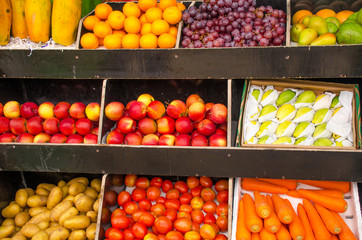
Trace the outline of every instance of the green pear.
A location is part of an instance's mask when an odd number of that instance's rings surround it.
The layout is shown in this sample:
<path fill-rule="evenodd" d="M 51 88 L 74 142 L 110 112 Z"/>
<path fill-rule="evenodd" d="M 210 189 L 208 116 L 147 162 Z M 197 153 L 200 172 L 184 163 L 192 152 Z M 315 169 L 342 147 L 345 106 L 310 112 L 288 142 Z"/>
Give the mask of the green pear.
<path fill-rule="evenodd" d="M 327 23 L 324 18 L 317 16 L 312 16 L 310 20 L 308 26 L 308 27 L 316 30 L 319 36 L 325 33 L 328 33 L 328 28 Z"/>
<path fill-rule="evenodd" d="M 324 124 L 321 124 L 317 126 L 316 126 L 315 130 L 313 134 L 313 138 L 315 138 L 328 137 L 328 138 L 332 136 L 332 133 L 326 129 L 327 123 L 322 123 Z"/>
<path fill-rule="evenodd" d="M 258 89 L 254 89 L 252 93 L 252 96 L 256 99 L 254 100 L 258 101 L 260 93 L 260 90 Z"/>
<path fill-rule="evenodd" d="M 295 145 L 298 145 L 307 139 L 307 137 L 302 137 L 298 138 L 295 142 Z"/>
<path fill-rule="evenodd" d="M 273 122 L 270 120 L 263 122 L 260 127 L 257 133 L 256 132 L 256 137 L 258 137 L 258 138 L 267 134 L 274 134 L 277 127 L 277 123 Z"/>
<path fill-rule="evenodd" d="M 330 108 L 333 109 L 340 106 L 341 105 L 339 101 L 339 96 L 337 95 L 333 98 Z"/>
<path fill-rule="evenodd" d="M 294 118 L 296 111 L 295 107 L 291 104 L 283 104 L 278 110 L 276 114 L 278 121 L 290 120 Z"/>
<path fill-rule="evenodd" d="M 306 26 L 300 23 L 298 23 L 294 25 L 293 26 L 291 29 L 291 33 L 290 31 L 291 36 L 291 40 L 295 42 L 298 42 L 299 37 L 301 32 L 306 28 Z"/>
<path fill-rule="evenodd" d="M 298 44 L 301 45 L 309 45 L 312 41 L 318 37 L 318 34 L 316 30 L 311 28 L 306 28 L 301 32 L 298 40 Z"/>
<path fill-rule="evenodd" d="M 312 135 L 312 134 L 314 131 L 314 127 L 312 128 L 310 127 L 311 123 L 309 122 L 303 122 L 299 123 L 295 129 L 294 134 L 293 132 L 293 137 L 295 138 L 304 137 Z M 305 128 L 306 130 L 309 126 L 310 130 L 310 135 L 309 132 L 305 132 Z"/>
<path fill-rule="evenodd" d="M 335 17 L 329 17 L 324 20 L 328 23 L 334 23 L 337 27 L 338 28 L 339 28 L 341 24 L 337 18 Z"/>
<path fill-rule="evenodd" d="M 266 99 L 274 90 L 275 89 L 272 89 L 267 91 L 263 94 L 262 98 L 262 101 Z"/>
<path fill-rule="evenodd" d="M 340 44 L 362 44 L 362 26 L 359 24 L 355 22 L 344 22 L 340 27 L 340 28 L 336 35 L 337 39 L 337 42 Z"/>
<path fill-rule="evenodd" d="M 327 122 L 332 116 L 332 112 L 327 108 L 325 108 L 317 110 L 313 118 L 312 123 L 315 124 L 319 124 Z"/>
<path fill-rule="evenodd" d="M 356 18 L 356 23 L 360 24 L 362 27 L 362 7 L 358 12 Z"/>
<path fill-rule="evenodd" d="M 307 28 L 309 25 L 310 19 L 315 15 L 309 15 L 305 17 L 304 18 L 302 22 L 302 24 L 306 26 Z"/>
<path fill-rule="evenodd" d="M 305 91 L 298 96 L 296 102 L 297 103 L 314 103 L 314 102 L 316 98 L 316 96 L 314 92 L 309 90 L 307 91 Z"/>
<path fill-rule="evenodd" d="M 263 107 L 258 118 L 259 120 L 259 121 L 264 122 L 266 120 L 269 120 L 275 117 L 277 110 L 277 108 L 275 106 L 271 105 L 265 105 L 267 106 Z M 269 115 L 267 118 L 269 119 L 265 119 L 262 121 L 260 118 L 264 117 L 270 114 L 270 118 Z"/>
<path fill-rule="evenodd" d="M 266 135 L 262 137 L 258 140 L 257 144 L 266 144 L 266 141 L 271 137 L 267 135 Z"/>
<path fill-rule="evenodd" d="M 316 140 L 313 144 L 315 146 L 332 146 L 333 142 L 330 140 L 326 138 L 320 138 Z"/>
<path fill-rule="evenodd" d="M 279 125 L 276 130 L 275 134 L 279 137 L 286 136 L 291 136 L 294 131 L 295 127 L 296 127 L 295 123 L 294 123 L 290 121 L 285 121 L 280 124 Z"/>
<path fill-rule="evenodd" d="M 289 89 L 287 90 L 286 90 L 281 93 L 276 101 L 276 105 L 279 106 L 283 105 L 283 104 L 287 103 L 293 99 L 296 94 L 295 92 Z"/>
<path fill-rule="evenodd" d="M 296 115 L 294 119 L 295 122 L 299 122 L 303 121 L 304 120 L 298 120 L 298 119 L 303 117 L 303 119 L 305 119 L 304 121 L 309 121 L 309 120 L 311 121 L 314 115 L 314 110 L 313 112 L 312 108 L 308 107 L 301 107 L 301 108 L 297 110 Z M 306 115 L 307 114 L 309 115 Z"/>
<path fill-rule="evenodd" d="M 289 137 L 281 137 L 279 138 L 274 142 L 271 144 L 290 144 L 292 143 L 292 139 Z"/>
<path fill-rule="evenodd" d="M 336 36 L 333 34 L 328 32 L 328 33 L 323 34 L 318 37 L 313 41 L 312 41 L 310 45 L 312 46 L 329 45 L 335 45 L 336 43 Z"/>

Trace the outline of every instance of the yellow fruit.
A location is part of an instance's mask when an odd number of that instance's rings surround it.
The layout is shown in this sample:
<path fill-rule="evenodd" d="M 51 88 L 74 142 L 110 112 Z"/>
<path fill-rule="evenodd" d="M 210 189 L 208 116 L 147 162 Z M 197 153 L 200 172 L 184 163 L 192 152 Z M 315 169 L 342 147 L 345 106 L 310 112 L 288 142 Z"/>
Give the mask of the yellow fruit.
<path fill-rule="evenodd" d="M 47 42 L 50 36 L 51 16 L 51 0 L 39 0 L 37 1 L 25 1 L 25 16 L 28 29 L 29 36 L 32 41 L 37 43 L 42 42 Z"/>
<path fill-rule="evenodd" d="M 123 30 L 114 30 L 113 29 L 112 34 L 117 34 L 121 36 L 123 38 L 127 33 Z"/>
<path fill-rule="evenodd" d="M 153 32 L 152 31 L 152 27 L 151 23 L 146 23 L 142 25 L 141 32 L 140 30 L 141 35 L 145 35 L 145 34 Z"/>
<path fill-rule="evenodd" d="M 155 20 L 152 24 L 152 33 L 154 33 L 156 35 L 160 35 L 164 33 L 168 33 L 169 31 L 169 25 L 165 20 L 159 19 L 157 20 Z"/>
<path fill-rule="evenodd" d="M 147 19 L 145 13 L 143 13 L 139 18 L 140 21 L 142 25 L 146 23 L 147 23 Z"/>
<path fill-rule="evenodd" d="M 175 0 L 160 0 L 159 2 L 159 6 L 163 12 L 166 8 L 167 8 L 171 6 L 177 6 L 177 1 Z"/>
<path fill-rule="evenodd" d="M 176 37 L 168 33 L 163 33 L 163 34 L 159 36 L 158 41 L 158 46 L 161 48 L 173 48 L 175 46 L 176 42 Z"/>
<path fill-rule="evenodd" d="M 124 26 L 124 30 L 128 33 L 135 33 L 133 34 L 139 33 L 140 29 L 141 29 L 141 25 L 140 21 L 137 17 L 133 16 L 132 16 L 125 18 Z"/>
<path fill-rule="evenodd" d="M 111 27 L 114 29 L 118 30 L 123 28 L 125 19 L 125 16 L 121 11 L 115 10 L 108 16 L 108 20 Z"/>
<path fill-rule="evenodd" d="M 98 18 L 103 20 L 107 19 L 109 15 L 112 11 L 113 10 L 111 6 L 105 3 L 101 3 L 97 5 L 95 9 L 95 14 Z"/>
<path fill-rule="evenodd" d="M 140 38 L 140 47 L 143 48 L 150 49 L 157 48 L 158 44 L 158 41 L 157 36 L 152 33 L 148 33 L 144 35 Z"/>
<path fill-rule="evenodd" d="M 171 7 L 166 8 L 163 13 L 163 19 L 167 21 L 168 23 L 173 25 L 179 23 L 182 17 L 182 13 L 180 9 L 179 8 L 175 6 L 171 6 Z"/>
<path fill-rule="evenodd" d="M 28 30 L 25 17 L 25 0 L 11 0 L 12 16 L 12 21 L 11 25 L 12 29 L 11 28 L 12 36 L 14 37 L 18 37 L 22 39 L 27 38 L 28 34 Z M 6 26 L 6 20 L 3 24 Z"/>
<path fill-rule="evenodd" d="M 104 43 L 103 41 L 104 46 L 108 49 L 117 49 L 121 48 L 122 42 L 122 36 L 118 34 L 110 34 L 104 38 Z"/>
<path fill-rule="evenodd" d="M 85 33 L 81 38 L 80 42 L 82 47 L 85 49 L 96 49 L 99 45 L 99 41 L 97 37 L 92 33 Z"/>
<path fill-rule="evenodd" d="M 123 48 L 132 49 L 139 48 L 140 37 L 136 34 L 126 34 L 122 39 L 122 46 Z"/>
<path fill-rule="evenodd" d="M 168 33 L 169 33 L 174 36 L 177 37 L 178 30 L 175 26 L 171 26 L 173 27 L 170 27 L 170 29 Z"/>
<path fill-rule="evenodd" d="M 155 20 L 162 19 L 162 14 L 163 14 L 161 9 L 157 7 L 154 7 L 150 8 L 146 11 L 145 16 L 146 14 L 146 19 L 148 23 L 153 23 Z"/>
<path fill-rule="evenodd" d="M 83 26 L 89 31 L 93 31 L 93 29 L 96 23 L 101 21 L 98 17 L 94 15 L 89 15 L 91 16 L 86 17 L 83 22 Z"/>
<path fill-rule="evenodd" d="M 0 28 L 0 45 L 6 45 L 9 43 L 10 39 L 11 28 L 12 20 L 12 11 L 11 4 L 10 0 L 5 0 L 0 3 L 0 23 L 1 21 Z"/>
<path fill-rule="evenodd" d="M 128 17 L 133 16 L 138 18 L 141 14 L 141 11 L 137 4 L 133 2 L 128 2 L 123 6 L 123 10 L 122 10 L 125 16 Z"/>
<path fill-rule="evenodd" d="M 112 30 L 112 29 L 108 23 L 104 22 L 99 22 L 95 24 L 93 31 L 95 35 L 99 38 L 104 38 L 108 35 L 111 34 Z"/>
<path fill-rule="evenodd" d="M 157 0 L 139 0 L 138 3 L 139 8 L 144 12 L 148 11 L 146 10 L 152 7 L 156 7 L 157 5 Z"/>
<path fill-rule="evenodd" d="M 312 15 L 312 12 L 311 12 L 307 10 L 300 10 L 298 11 L 293 15 L 292 20 L 292 24 L 295 24 L 299 22 L 300 18 L 306 15 Z"/>

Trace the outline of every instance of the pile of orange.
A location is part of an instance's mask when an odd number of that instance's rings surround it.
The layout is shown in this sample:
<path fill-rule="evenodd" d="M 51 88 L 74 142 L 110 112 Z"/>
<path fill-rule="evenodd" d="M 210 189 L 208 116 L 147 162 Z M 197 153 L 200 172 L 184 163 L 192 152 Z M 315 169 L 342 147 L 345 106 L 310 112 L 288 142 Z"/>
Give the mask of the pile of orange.
<path fill-rule="evenodd" d="M 319 10 L 315 15 L 321 17 L 325 19 L 329 17 L 336 17 L 339 21 L 342 24 L 348 17 L 354 13 L 354 12 L 348 10 L 344 10 L 337 13 L 335 11 L 326 8 L 326 9 Z M 305 17 L 309 16 L 314 14 L 308 10 L 298 10 L 292 17 L 292 24 L 302 23 Z"/>
<path fill-rule="evenodd" d="M 152 49 L 153 48 L 172 48 L 176 45 L 177 29 L 177 24 L 181 21 L 182 15 L 182 11 L 186 8 L 183 4 L 179 3 L 175 0 L 160 0 L 159 3 L 155 0 L 139 0 L 139 3 L 131 2 L 127 2 L 123 7 L 122 11 L 117 10 L 113 10 L 111 6 L 105 3 L 98 4 L 95 9 L 95 15 L 88 16 L 84 21 L 83 25 L 89 32 L 82 35 L 80 43 L 83 48 L 88 49 L 95 49 L 99 46 L 103 46 L 108 49 L 112 49 L 127 48 L 127 49 L 142 48 Z"/>

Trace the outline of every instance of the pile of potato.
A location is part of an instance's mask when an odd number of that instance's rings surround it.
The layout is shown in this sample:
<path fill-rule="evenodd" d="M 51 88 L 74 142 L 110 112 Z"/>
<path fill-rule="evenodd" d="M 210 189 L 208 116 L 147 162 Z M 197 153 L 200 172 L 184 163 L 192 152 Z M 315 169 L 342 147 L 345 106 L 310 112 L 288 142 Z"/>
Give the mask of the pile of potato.
<path fill-rule="evenodd" d="M 71 179 L 68 183 L 62 180 L 57 185 L 46 183 L 40 183 L 35 191 L 31 188 L 21 189 L 16 192 L 15 200 L 2 210 L 2 214 L 5 219 L 0 227 L 0 240 L 10 239 L 15 240 L 24 240 L 28 239 L 35 240 L 76 240 L 95 239 L 99 201 L 101 186 L 101 180 L 97 179 L 93 179 L 89 186 L 89 180 L 84 177 Z"/>

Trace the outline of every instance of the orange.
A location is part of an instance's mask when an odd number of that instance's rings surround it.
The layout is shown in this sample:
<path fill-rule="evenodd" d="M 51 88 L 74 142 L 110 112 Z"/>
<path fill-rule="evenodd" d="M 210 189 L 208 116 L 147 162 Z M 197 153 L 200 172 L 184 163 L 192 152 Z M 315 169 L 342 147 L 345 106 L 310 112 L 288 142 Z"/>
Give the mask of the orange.
<path fill-rule="evenodd" d="M 139 48 L 139 41 L 140 39 L 138 35 L 136 34 L 126 34 L 122 39 L 122 47 L 124 48 L 128 48 L 132 49 Z"/>
<path fill-rule="evenodd" d="M 133 2 L 127 2 L 123 7 L 123 12 L 126 17 L 133 16 L 138 18 L 141 14 L 141 11 L 137 4 Z"/>
<path fill-rule="evenodd" d="M 87 33 L 83 34 L 80 41 L 81 45 L 84 49 L 96 49 L 99 45 L 99 41 L 97 37 L 92 33 Z"/>
<path fill-rule="evenodd" d="M 112 34 L 117 34 L 120 35 L 123 39 L 123 35 L 124 37 L 127 33 L 123 30 L 114 30 L 113 29 Z"/>
<path fill-rule="evenodd" d="M 175 0 L 160 0 L 159 2 L 159 6 L 163 12 L 166 8 L 167 8 L 171 6 L 177 6 L 177 1 Z"/>
<path fill-rule="evenodd" d="M 152 33 L 148 33 L 144 35 L 140 38 L 140 47 L 143 48 L 150 49 L 157 48 L 158 44 L 158 41 L 157 36 Z"/>
<path fill-rule="evenodd" d="M 319 11 L 316 14 L 316 15 L 321 17 L 325 19 L 325 18 L 330 17 L 334 17 L 336 13 L 334 13 L 336 12 L 330 9 L 323 9 Z"/>
<path fill-rule="evenodd" d="M 125 19 L 124 26 L 124 30 L 128 33 L 135 33 L 135 34 L 139 32 L 141 28 L 141 24 L 139 19 L 138 18 L 134 16 L 130 16 Z"/>
<path fill-rule="evenodd" d="M 170 27 L 170 29 L 168 33 L 169 33 L 174 36 L 177 37 L 178 30 L 175 26 L 171 26 L 173 27 Z"/>
<path fill-rule="evenodd" d="M 156 7 L 157 5 L 157 0 L 139 0 L 138 3 L 139 8 L 144 12 L 148 11 L 146 10 L 152 7 Z"/>
<path fill-rule="evenodd" d="M 108 23 L 104 22 L 101 21 L 101 22 L 96 23 L 93 30 L 95 35 L 99 38 L 104 38 L 108 35 L 111 34 L 112 30 L 112 29 Z"/>
<path fill-rule="evenodd" d="M 169 31 L 169 25 L 165 20 L 159 19 L 157 20 L 155 20 L 152 24 L 151 29 L 153 34 L 154 33 L 156 35 L 160 35 L 164 33 L 168 33 Z"/>
<path fill-rule="evenodd" d="M 91 16 L 86 17 L 83 22 L 83 25 L 87 30 L 92 31 L 93 31 L 94 26 L 96 23 L 101 21 L 98 17 L 94 15 L 89 15 Z"/>
<path fill-rule="evenodd" d="M 140 32 L 142 36 L 143 35 L 149 33 L 153 32 L 152 31 L 152 27 L 151 23 L 147 23 L 143 24 Z"/>
<path fill-rule="evenodd" d="M 171 6 L 171 7 L 166 8 L 163 13 L 163 19 L 165 20 L 170 24 L 175 24 L 179 23 L 182 17 L 182 13 L 180 9 L 179 8 L 175 6 Z"/>
<path fill-rule="evenodd" d="M 118 30 L 123 28 L 125 17 L 123 13 L 120 11 L 116 10 L 112 12 L 108 17 L 109 24 L 113 29 L 117 29 Z"/>
<path fill-rule="evenodd" d="M 99 40 L 99 46 L 103 46 L 104 44 L 104 39 L 102 38 L 98 38 Z"/>
<path fill-rule="evenodd" d="M 121 35 L 117 34 L 110 34 L 104 38 L 104 43 L 103 41 L 104 46 L 108 49 L 117 49 L 121 48 L 122 43 L 122 39 Z"/>
<path fill-rule="evenodd" d="M 103 20 L 107 19 L 109 15 L 113 10 L 111 6 L 105 3 L 101 3 L 97 5 L 95 9 L 95 14 L 98 18 Z"/>
<path fill-rule="evenodd" d="M 348 17 L 354 13 L 353 11 L 345 10 L 343 11 L 341 11 L 337 13 L 334 17 L 335 17 L 339 20 L 341 24 L 346 20 L 347 20 Z"/>
<path fill-rule="evenodd" d="M 176 37 L 174 35 L 167 33 L 163 33 L 163 34 L 159 36 L 158 41 L 158 46 L 161 48 L 173 48 L 175 46 L 176 42 Z"/>
<path fill-rule="evenodd" d="M 186 9 L 185 5 L 183 3 L 177 2 L 177 7 L 182 11 Z"/>
<path fill-rule="evenodd" d="M 158 19 L 162 19 L 162 10 L 160 8 L 156 7 L 151 7 L 153 8 L 150 8 L 146 11 L 145 16 L 146 14 L 146 18 L 148 23 L 152 23 L 156 20 Z"/>
<path fill-rule="evenodd" d="M 311 14 L 313 13 L 308 10 L 301 10 L 297 11 L 293 16 L 292 19 L 292 23 L 293 25 L 299 22 L 300 18 L 306 15 L 313 15 Z"/>
<path fill-rule="evenodd" d="M 142 25 L 146 23 L 147 23 L 147 19 L 145 13 L 143 13 L 139 18 L 140 21 Z"/>

